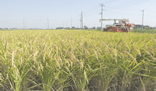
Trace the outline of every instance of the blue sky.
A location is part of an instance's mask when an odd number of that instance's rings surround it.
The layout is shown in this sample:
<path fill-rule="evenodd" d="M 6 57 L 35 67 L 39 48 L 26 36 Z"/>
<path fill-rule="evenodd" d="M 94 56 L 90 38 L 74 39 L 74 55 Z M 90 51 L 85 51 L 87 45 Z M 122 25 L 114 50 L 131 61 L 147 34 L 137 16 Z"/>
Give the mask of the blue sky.
<path fill-rule="evenodd" d="M 25 27 L 28 28 L 47 28 L 47 18 L 49 18 L 49 26 L 50 28 L 63 27 L 63 23 L 64 23 L 64 27 L 71 27 L 71 18 L 72 20 L 72 25 L 76 27 L 80 26 L 80 17 L 81 11 L 83 12 L 84 24 L 85 25 L 89 27 L 95 27 L 93 26 L 99 27 L 100 25 L 99 20 L 101 17 L 99 13 L 101 12 L 101 6 L 98 4 L 102 3 L 105 5 L 104 9 L 104 13 L 103 17 L 107 19 L 109 18 L 111 19 L 115 19 L 115 18 L 119 19 L 126 18 L 130 19 L 130 22 L 137 24 L 141 24 L 142 22 L 142 11 L 140 10 L 145 10 L 144 13 L 144 23 L 145 25 L 156 26 L 156 0 L 0 0 L 0 28 L 11 28 L 15 27 L 19 28 L 23 28 L 23 17 L 24 19 Z M 103 27 L 107 24 L 111 24 L 113 22 L 103 22 Z"/>

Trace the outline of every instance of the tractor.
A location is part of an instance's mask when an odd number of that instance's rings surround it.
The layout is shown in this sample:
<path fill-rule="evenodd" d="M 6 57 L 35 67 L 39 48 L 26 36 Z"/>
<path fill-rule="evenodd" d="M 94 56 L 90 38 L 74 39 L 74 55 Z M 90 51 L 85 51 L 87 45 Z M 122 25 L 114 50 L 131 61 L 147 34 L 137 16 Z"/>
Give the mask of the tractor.
<path fill-rule="evenodd" d="M 100 19 L 100 22 L 105 21 L 114 21 L 114 24 L 112 25 L 106 25 L 106 28 L 103 29 L 103 31 L 118 32 L 128 32 L 132 31 L 133 27 L 135 27 L 135 24 L 128 23 L 129 21 L 129 19 Z M 118 22 L 117 23 L 117 21 L 118 21 Z"/>

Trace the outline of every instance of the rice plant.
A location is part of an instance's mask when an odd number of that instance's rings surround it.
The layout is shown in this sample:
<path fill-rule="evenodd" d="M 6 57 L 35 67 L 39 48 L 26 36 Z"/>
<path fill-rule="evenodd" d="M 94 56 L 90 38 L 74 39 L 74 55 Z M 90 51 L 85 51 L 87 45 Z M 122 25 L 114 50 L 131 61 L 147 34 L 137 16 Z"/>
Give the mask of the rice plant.
<path fill-rule="evenodd" d="M 95 31 L 63 30 L 24 30 L 26 31 L 18 30 L 12 31 L 0 31 L 0 91 L 30 91 L 34 90 L 53 91 L 152 91 L 156 90 L 156 34 L 148 33 L 133 33 L 135 32 L 127 33 L 119 33 Z"/>

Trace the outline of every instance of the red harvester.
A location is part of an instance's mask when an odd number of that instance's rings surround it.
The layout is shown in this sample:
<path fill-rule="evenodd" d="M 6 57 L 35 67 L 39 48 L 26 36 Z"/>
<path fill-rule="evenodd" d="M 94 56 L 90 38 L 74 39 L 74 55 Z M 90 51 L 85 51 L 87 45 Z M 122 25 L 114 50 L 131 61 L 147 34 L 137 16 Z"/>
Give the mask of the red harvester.
<path fill-rule="evenodd" d="M 129 21 L 129 19 L 100 19 L 100 22 L 105 21 L 114 21 L 114 24 L 112 25 L 106 25 L 106 28 L 103 29 L 103 31 L 107 31 L 118 32 L 128 32 L 132 31 L 133 27 L 135 27 L 135 24 L 128 23 Z M 119 23 L 116 22 L 117 20 L 118 22 Z"/>

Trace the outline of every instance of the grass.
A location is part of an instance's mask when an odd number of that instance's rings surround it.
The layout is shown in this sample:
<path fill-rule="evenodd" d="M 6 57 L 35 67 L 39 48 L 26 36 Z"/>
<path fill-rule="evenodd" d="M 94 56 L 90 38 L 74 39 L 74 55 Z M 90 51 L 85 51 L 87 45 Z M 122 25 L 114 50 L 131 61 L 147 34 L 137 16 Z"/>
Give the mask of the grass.
<path fill-rule="evenodd" d="M 0 91 L 27 91 L 32 90 L 55 91 L 152 91 L 156 90 L 156 34 L 152 34 L 146 33 L 143 34 L 139 33 L 119 33 L 107 32 L 95 31 L 63 30 L 57 31 L 59 30 L 24 30 L 26 31 L 18 30 L 12 31 L 0 31 Z"/>

